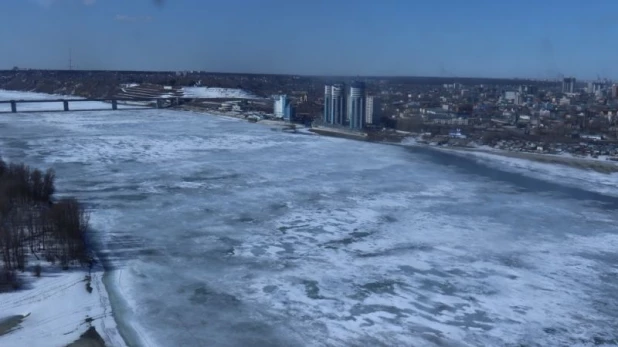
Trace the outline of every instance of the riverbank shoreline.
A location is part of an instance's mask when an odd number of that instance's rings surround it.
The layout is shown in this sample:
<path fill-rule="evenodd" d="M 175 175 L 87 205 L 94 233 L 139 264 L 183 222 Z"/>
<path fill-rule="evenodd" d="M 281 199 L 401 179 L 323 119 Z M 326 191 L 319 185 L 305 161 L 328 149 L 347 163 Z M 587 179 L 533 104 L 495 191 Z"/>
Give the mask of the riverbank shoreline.
<path fill-rule="evenodd" d="M 590 170 L 605 174 L 618 173 L 618 162 L 606 161 L 590 158 L 580 158 L 572 156 L 524 152 L 517 152 L 501 150 L 489 150 L 481 148 L 469 147 L 457 147 L 435 146 L 418 143 L 408 145 L 462 154 L 469 153 L 478 153 L 488 155 L 527 160 L 539 163 L 560 165 L 585 170 Z M 374 141 L 364 134 L 342 131 L 335 129 L 319 128 L 308 128 L 307 130 L 311 133 L 322 136 L 341 138 L 353 140 L 385 144 L 406 145 L 397 142 L 379 141 Z M 224 113 L 193 109 L 192 112 L 207 114 L 218 117 L 228 117 L 241 120 L 245 119 L 240 116 L 231 116 Z M 255 124 L 269 125 L 277 121 L 259 121 Z M 279 126 L 285 126 L 282 122 Z M 269 124 L 265 124 L 265 122 L 270 122 Z"/>
<path fill-rule="evenodd" d="M 106 269 L 102 277 L 102 281 L 109 297 L 109 302 L 112 309 L 112 314 L 116 324 L 116 328 L 123 341 L 124 346 L 139 347 L 154 347 L 158 345 L 151 341 L 136 322 L 131 322 L 132 315 L 131 311 L 135 306 L 129 303 L 128 298 L 123 291 L 122 278 L 126 270 L 125 268 L 113 268 L 109 260 L 103 260 L 103 264 Z"/>
<path fill-rule="evenodd" d="M 426 148 L 432 148 L 443 151 L 465 154 L 478 154 L 526 160 L 545 164 L 565 166 L 582 170 L 590 170 L 605 174 L 612 174 L 618 172 L 618 163 L 607 161 L 584 158 L 580 158 L 568 156 L 563 156 L 548 154 L 521 152 L 515 152 L 499 150 L 487 150 L 480 148 L 454 147 L 440 147 L 427 145 Z"/>

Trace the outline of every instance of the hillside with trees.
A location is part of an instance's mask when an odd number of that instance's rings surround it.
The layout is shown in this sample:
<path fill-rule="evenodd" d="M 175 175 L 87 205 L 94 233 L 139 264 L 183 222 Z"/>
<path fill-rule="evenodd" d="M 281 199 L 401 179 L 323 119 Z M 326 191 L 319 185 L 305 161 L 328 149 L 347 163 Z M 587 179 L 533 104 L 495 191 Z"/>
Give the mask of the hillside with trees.
<path fill-rule="evenodd" d="M 33 271 L 36 276 L 40 275 L 42 263 L 47 262 L 60 265 L 65 271 L 72 265 L 92 264 L 88 248 L 88 220 L 87 215 L 76 199 L 64 198 L 53 202 L 55 172 L 50 169 L 45 172 L 31 168 L 23 164 L 8 164 L 0 159 L 0 292 L 20 288 L 18 272 Z"/>

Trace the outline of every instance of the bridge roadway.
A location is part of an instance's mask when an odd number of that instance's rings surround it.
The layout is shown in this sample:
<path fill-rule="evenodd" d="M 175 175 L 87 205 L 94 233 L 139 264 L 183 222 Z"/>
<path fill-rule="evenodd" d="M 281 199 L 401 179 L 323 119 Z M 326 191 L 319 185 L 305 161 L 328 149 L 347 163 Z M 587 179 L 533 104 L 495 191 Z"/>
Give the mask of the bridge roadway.
<path fill-rule="evenodd" d="M 70 103 L 91 102 L 96 102 L 111 103 L 111 110 L 118 110 L 118 103 L 136 107 L 122 107 L 123 110 L 149 109 L 152 108 L 163 108 L 180 105 L 190 100 L 196 100 L 196 98 L 175 97 L 167 98 L 154 97 L 152 98 L 108 98 L 86 99 L 30 99 L 8 100 L 0 100 L 0 105 L 5 104 L 11 104 L 11 111 L 0 111 L 0 113 L 35 112 L 59 112 L 59 110 L 25 110 L 21 111 L 17 108 L 19 104 L 48 103 L 63 103 L 63 111 L 101 111 L 110 110 L 110 108 L 80 109 L 71 110 Z M 144 102 L 145 104 L 141 105 L 131 105 L 131 103 Z M 153 105 L 146 104 L 147 103 L 153 103 Z"/>

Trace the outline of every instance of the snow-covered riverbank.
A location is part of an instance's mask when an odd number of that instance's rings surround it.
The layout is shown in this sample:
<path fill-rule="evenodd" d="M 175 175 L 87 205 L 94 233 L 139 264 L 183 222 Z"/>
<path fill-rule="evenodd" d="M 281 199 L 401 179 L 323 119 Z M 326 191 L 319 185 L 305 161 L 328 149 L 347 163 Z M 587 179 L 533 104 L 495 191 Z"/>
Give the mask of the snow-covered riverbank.
<path fill-rule="evenodd" d="M 108 295 L 102 282 L 103 270 L 99 268 L 93 271 L 91 280 L 92 292 L 86 291 L 86 277 L 88 273 L 87 269 L 71 269 L 65 272 L 57 266 L 44 266 L 40 279 L 29 273 L 21 274 L 22 280 L 26 282 L 26 288 L 18 291 L 0 294 L 0 319 L 13 316 L 24 316 L 21 322 L 4 334 L 0 335 L 0 345 L 4 347 L 18 347 L 23 346 L 36 347 L 65 346 L 77 340 L 87 331 L 90 326 L 94 327 L 108 346 L 120 347 L 125 345 L 116 328 L 116 324 L 113 318 Z"/>

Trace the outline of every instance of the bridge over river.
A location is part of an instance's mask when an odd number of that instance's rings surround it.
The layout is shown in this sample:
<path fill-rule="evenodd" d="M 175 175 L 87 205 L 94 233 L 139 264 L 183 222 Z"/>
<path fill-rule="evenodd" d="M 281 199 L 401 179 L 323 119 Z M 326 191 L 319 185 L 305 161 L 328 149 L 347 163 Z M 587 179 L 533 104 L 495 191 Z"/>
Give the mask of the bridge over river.
<path fill-rule="evenodd" d="M 83 111 L 93 111 L 118 110 L 120 104 L 122 109 L 140 109 L 165 108 L 180 105 L 187 102 L 196 100 L 196 98 L 189 98 L 177 97 L 169 98 L 154 97 L 150 98 L 108 98 L 86 99 L 30 99 L 8 100 L 0 100 L 0 113 L 35 112 Z M 32 109 L 19 106 L 23 106 L 43 103 L 51 104 L 49 108 L 45 107 Z M 91 104 L 96 102 L 96 106 L 91 108 L 87 107 L 83 107 L 85 102 Z M 2 107 L 7 104 L 10 104 L 10 109 Z M 81 107 L 74 106 L 82 102 Z M 59 103 L 63 107 L 55 108 Z M 103 107 L 108 103 L 110 107 Z"/>

